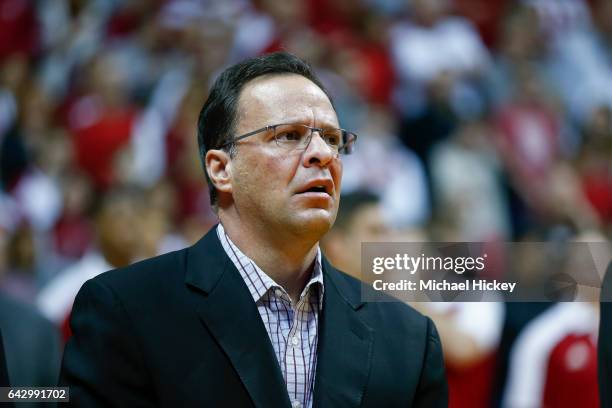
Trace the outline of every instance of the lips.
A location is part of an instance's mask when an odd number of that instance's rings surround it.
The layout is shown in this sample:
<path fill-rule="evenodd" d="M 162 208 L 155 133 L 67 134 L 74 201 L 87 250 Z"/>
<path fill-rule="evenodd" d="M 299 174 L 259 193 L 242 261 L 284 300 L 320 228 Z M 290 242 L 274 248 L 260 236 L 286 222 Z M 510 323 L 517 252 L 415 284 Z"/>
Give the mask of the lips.
<path fill-rule="evenodd" d="M 334 182 L 330 179 L 317 179 L 311 181 L 299 188 L 296 194 L 312 193 L 325 193 L 332 196 L 334 188 Z"/>

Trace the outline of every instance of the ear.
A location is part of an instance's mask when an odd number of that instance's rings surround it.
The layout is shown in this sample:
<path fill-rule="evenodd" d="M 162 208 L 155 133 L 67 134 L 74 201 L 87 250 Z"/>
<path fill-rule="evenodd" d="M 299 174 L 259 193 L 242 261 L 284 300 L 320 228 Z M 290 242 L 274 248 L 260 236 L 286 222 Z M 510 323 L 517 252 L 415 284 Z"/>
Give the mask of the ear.
<path fill-rule="evenodd" d="M 229 155 L 226 151 L 218 149 L 211 149 L 206 153 L 205 160 L 206 170 L 211 181 L 219 192 L 232 193 L 231 172 L 231 159 Z"/>

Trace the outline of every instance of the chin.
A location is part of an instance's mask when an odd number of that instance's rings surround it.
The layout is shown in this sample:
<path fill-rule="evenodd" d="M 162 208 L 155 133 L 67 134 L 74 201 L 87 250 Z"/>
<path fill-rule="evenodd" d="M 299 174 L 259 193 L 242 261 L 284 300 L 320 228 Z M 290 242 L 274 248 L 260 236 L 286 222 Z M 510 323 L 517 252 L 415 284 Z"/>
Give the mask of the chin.
<path fill-rule="evenodd" d="M 295 220 L 295 223 L 302 232 L 308 232 L 317 233 L 322 236 L 330 230 L 335 220 L 335 213 L 325 209 L 308 209 Z"/>

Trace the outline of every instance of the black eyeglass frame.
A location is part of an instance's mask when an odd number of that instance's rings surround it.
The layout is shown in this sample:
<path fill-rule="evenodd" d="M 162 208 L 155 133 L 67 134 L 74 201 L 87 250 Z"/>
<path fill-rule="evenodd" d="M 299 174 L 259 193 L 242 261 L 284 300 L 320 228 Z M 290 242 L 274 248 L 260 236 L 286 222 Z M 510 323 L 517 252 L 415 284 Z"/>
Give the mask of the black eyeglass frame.
<path fill-rule="evenodd" d="M 351 151 L 346 151 L 346 147 L 349 143 L 345 142 L 351 135 L 354 139 L 350 142 L 354 145 L 358 136 L 354 133 L 341 128 L 318 128 L 298 123 L 279 123 L 281 124 L 269 125 L 264 127 L 235 137 L 231 140 L 217 147 L 217 149 L 221 149 L 236 142 L 259 133 L 272 130 L 274 131 L 278 126 L 297 125 L 308 128 L 310 131 L 305 149 L 309 146 L 315 131 L 320 133 L 326 130 L 340 130 L 342 134 L 342 145 L 338 147 L 337 154 L 351 154 Z M 278 145 L 278 141 L 275 136 L 275 141 Z"/>

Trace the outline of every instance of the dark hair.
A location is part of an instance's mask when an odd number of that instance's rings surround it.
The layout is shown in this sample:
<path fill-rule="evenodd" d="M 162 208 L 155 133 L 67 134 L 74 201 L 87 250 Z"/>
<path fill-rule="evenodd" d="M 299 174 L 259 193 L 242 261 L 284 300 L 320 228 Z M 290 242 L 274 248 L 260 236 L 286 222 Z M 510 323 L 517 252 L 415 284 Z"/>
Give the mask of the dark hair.
<path fill-rule="evenodd" d="M 335 229 L 339 229 L 345 231 L 349 228 L 352 223 L 354 217 L 359 210 L 368 205 L 376 204 L 380 202 L 379 196 L 368 191 L 362 190 L 358 190 L 341 196 L 340 204 L 334 226 Z"/>
<path fill-rule="evenodd" d="M 239 96 L 244 86 L 250 81 L 258 77 L 269 74 L 295 74 L 303 76 L 317 85 L 328 97 L 332 101 L 330 96 L 317 77 L 309 64 L 296 56 L 285 52 L 274 53 L 247 59 L 224 70 L 216 80 L 212 87 L 209 95 L 201 110 L 198 120 L 198 141 L 200 157 L 209 188 L 211 204 L 215 206 L 217 202 L 217 192 L 206 171 L 205 156 L 207 151 L 218 147 L 231 140 L 236 126 Z M 225 147 L 232 152 L 232 145 Z"/>

